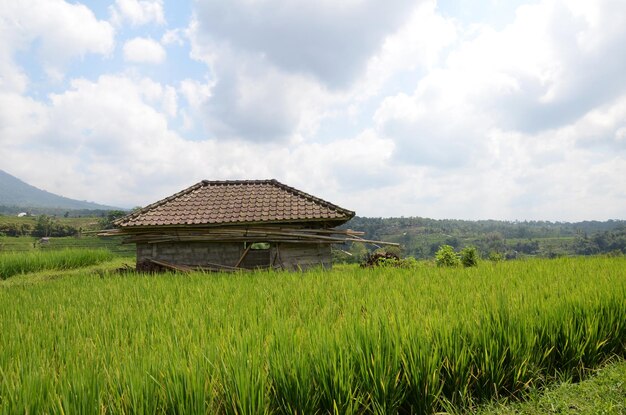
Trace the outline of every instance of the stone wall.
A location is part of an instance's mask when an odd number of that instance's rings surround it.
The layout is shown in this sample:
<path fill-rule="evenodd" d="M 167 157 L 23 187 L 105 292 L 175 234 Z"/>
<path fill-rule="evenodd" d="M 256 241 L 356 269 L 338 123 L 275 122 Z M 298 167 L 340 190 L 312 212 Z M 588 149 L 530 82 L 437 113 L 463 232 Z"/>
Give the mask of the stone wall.
<path fill-rule="evenodd" d="M 137 243 L 137 265 L 146 259 L 155 259 L 168 262 L 179 265 L 198 266 L 208 267 L 212 264 L 217 264 L 230 266 L 234 266 L 240 258 L 243 251 L 243 243 L 221 243 L 195 242 L 172 242 L 170 243 L 156 243 L 152 244 L 142 243 Z"/>
<path fill-rule="evenodd" d="M 208 267 L 217 265 L 236 266 L 245 249 L 243 243 L 189 242 L 150 243 L 137 243 L 137 263 L 139 269 L 146 259 L 154 259 L 180 265 Z M 329 270 L 332 266 L 332 258 L 329 244 L 314 244 L 272 243 L 270 249 L 258 251 L 250 250 L 239 266 L 243 268 L 271 267 L 289 270 L 304 270 L 320 266 Z"/>

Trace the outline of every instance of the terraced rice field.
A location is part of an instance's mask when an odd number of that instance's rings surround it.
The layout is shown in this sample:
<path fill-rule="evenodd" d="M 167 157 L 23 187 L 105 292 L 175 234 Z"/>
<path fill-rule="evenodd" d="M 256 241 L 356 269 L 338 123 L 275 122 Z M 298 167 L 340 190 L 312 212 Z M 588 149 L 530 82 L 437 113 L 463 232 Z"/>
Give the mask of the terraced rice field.
<path fill-rule="evenodd" d="M 289 413 L 431 413 L 451 408 L 466 410 L 498 396 L 522 396 L 533 388 L 561 379 L 577 380 L 609 358 L 626 356 L 626 259 L 597 257 L 482 263 L 476 268 L 443 269 L 425 265 L 412 269 L 365 270 L 354 267 L 338 267 L 331 272 L 287 273 L 120 275 L 112 273 L 85 271 L 46 281 L 29 282 L 28 277 L 0 282 L 0 413 L 226 413 L 230 414 Z"/>

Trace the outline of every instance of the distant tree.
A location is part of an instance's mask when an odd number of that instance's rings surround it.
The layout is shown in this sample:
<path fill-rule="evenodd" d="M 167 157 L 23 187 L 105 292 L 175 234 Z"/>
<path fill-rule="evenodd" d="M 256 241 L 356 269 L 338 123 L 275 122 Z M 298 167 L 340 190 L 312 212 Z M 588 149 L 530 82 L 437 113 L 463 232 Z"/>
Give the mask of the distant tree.
<path fill-rule="evenodd" d="M 33 229 L 30 223 L 24 223 L 20 225 L 20 231 L 21 235 L 30 235 Z"/>
<path fill-rule="evenodd" d="M 53 223 L 52 218 L 44 214 L 37 217 L 37 222 L 35 226 L 34 230 L 32 234 L 39 237 L 46 237 L 50 236 L 52 228 Z"/>
<path fill-rule="evenodd" d="M 484 251 L 490 252 L 494 252 L 503 253 L 506 251 L 506 244 L 505 239 L 500 232 L 490 232 L 482 237 L 482 242 L 485 244 Z"/>
<path fill-rule="evenodd" d="M 360 242 L 355 242 L 351 244 L 349 251 L 352 255 L 352 256 L 348 262 L 354 263 L 358 263 L 362 262 L 364 258 L 368 255 L 368 251 L 366 246 Z"/>
<path fill-rule="evenodd" d="M 449 245 L 456 249 L 457 248 L 461 245 L 461 242 L 459 238 L 455 236 L 449 236 L 445 239 L 444 243 L 445 245 Z"/>
<path fill-rule="evenodd" d="M 600 249 L 596 241 L 590 239 L 585 233 L 584 235 L 576 238 L 574 242 L 574 249 L 576 254 L 581 255 L 591 255 L 599 253 Z"/>
<path fill-rule="evenodd" d="M 513 245 L 513 249 L 518 252 L 529 255 L 534 255 L 538 253 L 540 249 L 539 242 L 535 240 L 531 240 L 529 241 L 520 241 Z"/>
<path fill-rule="evenodd" d="M 105 216 L 101 219 L 99 221 L 100 228 L 103 229 L 111 228 L 113 226 L 113 222 L 117 219 L 118 219 L 126 215 L 128 213 L 120 210 L 112 210 L 107 212 Z"/>

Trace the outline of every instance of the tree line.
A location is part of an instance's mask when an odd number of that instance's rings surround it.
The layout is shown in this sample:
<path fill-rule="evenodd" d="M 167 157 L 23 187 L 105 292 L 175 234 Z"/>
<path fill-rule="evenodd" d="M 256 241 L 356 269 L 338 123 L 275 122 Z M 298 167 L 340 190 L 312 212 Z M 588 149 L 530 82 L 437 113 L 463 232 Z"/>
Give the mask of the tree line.
<path fill-rule="evenodd" d="M 417 217 L 385 218 L 374 218 L 356 217 L 342 227 L 366 232 L 365 238 L 400 243 L 402 255 L 422 259 L 432 259 L 442 245 L 448 245 L 457 250 L 470 246 L 475 246 L 482 257 L 488 257 L 510 259 L 527 256 L 554 257 L 568 255 L 626 254 L 626 221 L 620 220 L 572 222 L 528 221 L 505 221 L 487 220 L 477 221 L 455 220 L 441 220 Z M 347 262 L 356 262 L 366 254 L 376 249 L 376 246 L 355 243 L 341 248 L 353 256 L 345 255 Z"/>

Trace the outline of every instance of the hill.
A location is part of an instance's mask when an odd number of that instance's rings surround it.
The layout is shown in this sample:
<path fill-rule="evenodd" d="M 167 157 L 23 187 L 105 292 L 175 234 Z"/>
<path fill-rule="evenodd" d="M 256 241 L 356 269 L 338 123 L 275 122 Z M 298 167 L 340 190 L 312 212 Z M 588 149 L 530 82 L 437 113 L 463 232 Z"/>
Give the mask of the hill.
<path fill-rule="evenodd" d="M 515 258 L 521 256 L 538 256 L 551 257 L 565 255 L 589 255 L 605 253 L 619 253 L 626 254 L 626 221 L 621 220 L 570 222 L 481 220 L 475 221 L 446 219 L 442 220 L 417 217 L 387 218 L 376 218 L 356 217 L 342 227 L 363 231 L 367 239 L 379 240 L 399 243 L 402 247 L 402 253 L 420 259 L 432 258 L 442 244 L 450 245 L 457 250 L 470 245 L 475 246 L 485 256 L 495 253 L 507 258 Z M 360 244 L 343 247 L 354 255 L 348 259 L 358 261 L 364 252 Z"/>
<path fill-rule="evenodd" d="M 8 209 L 4 210 L 14 210 L 21 207 L 24 211 L 32 208 L 43 209 L 86 210 L 107 210 L 120 209 L 111 206 L 101 205 L 96 203 L 76 200 L 54 194 L 37 188 L 9 174 L 0 169 L 0 205 Z"/>

